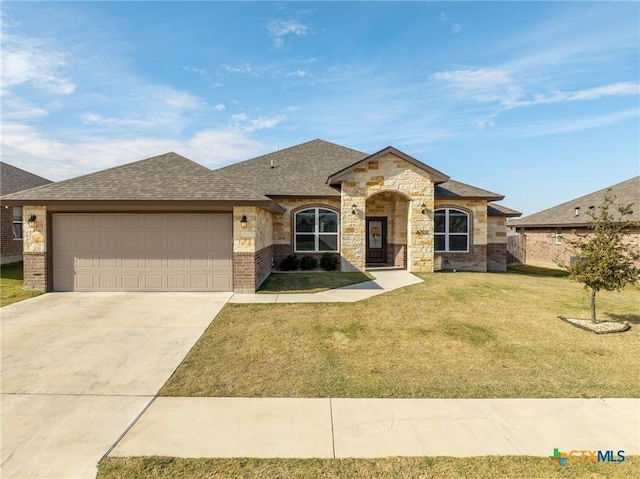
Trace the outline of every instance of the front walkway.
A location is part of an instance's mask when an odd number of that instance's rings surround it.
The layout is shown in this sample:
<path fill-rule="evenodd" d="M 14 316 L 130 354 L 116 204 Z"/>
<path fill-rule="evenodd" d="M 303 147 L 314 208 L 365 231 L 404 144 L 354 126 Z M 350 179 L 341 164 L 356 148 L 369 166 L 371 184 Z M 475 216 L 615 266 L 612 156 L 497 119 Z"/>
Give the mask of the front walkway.
<path fill-rule="evenodd" d="M 139 456 L 297 458 L 366 458 L 396 456 L 459 456 L 512 455 L 551 456 L 556 448 L 563 452 L 578 450 L 624 451 L 624 456 L 640 454 L 640 399 L 375 399 L 215 398 L 189 398 L 159 397 L 109 454 L 114 457 Z"/>
<path fill-rule="evenodd" d="M 316 293 L 286 294 L 243 294 L 237 293 L 232 296 L 229 303 L 308 303 L 331 302 L 355 302 L 413 284 L 422 283 L 421 279 L 405 270 L 398 270 L 390 269 L 370 271 L 375 279 L 373 280 Z"/>

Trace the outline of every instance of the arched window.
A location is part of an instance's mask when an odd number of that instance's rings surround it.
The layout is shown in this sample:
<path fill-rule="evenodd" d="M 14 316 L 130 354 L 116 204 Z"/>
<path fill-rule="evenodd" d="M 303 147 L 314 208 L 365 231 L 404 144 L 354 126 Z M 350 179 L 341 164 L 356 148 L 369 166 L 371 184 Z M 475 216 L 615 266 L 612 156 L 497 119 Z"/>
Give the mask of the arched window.
<path fill-rule="evenodd" d="M 322 208 L 310 208 L 295 213 L 294 251 L 299 252 L 313 252 L 338 251 L 338 215 L 336 212 Z"/>
<path fill-rule="evenodd" d="M 434 216 L 434 230 L 435 252 L 469 252 L 469 214 L 463 211 L 447 208 L 436 210 Z"/>

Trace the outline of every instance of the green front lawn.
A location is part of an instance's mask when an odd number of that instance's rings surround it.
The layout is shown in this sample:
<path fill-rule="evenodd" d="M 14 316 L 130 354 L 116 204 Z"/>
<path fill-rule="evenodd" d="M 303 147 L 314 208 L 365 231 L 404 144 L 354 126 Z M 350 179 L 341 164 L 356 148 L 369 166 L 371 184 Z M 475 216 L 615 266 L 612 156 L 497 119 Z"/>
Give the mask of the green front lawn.
<path fill-rule="evenodd" d="M 574 478 L 592 478 L 625 479 L 640 476 L 640 458 L 636 456 L 627 457 L 623 463 L 583 463 L 567 464 L 561 467 L 550 459 L 526 456 L 488 456 L 467 458 L 451 457 L 400 457 L 372 459 L 192 459 L 159 457 L 137 458 L 107 458 L 100 461 L 97 479 L 239 479 L 307 479 L 311 478 L 338 479 L 373 478 L 380 479 L 498 478 Z"/>
<path fill-rule="evenodd" d="M 313 293 L 328 290 L 372 280 L 373 278 L 370 274 L 358 272 L 349 273 L 333 272 L 295 272 L 291 273 L 272 273 L 264 282 L 257 293 L 268 294 L 297 293 Z"/>
<path fill-rule="evenodd" d="M 42 294 L 41 292 L 37 291 L 23 289 L 23 262 L 0 266 L 0 306 L 4 306 Z"/>
<path fill-rule="evenodd" d="M 496 398 L 523 397 L 640 397 L 640 363 L 637 356 L 640 337 L 639 286 L 634 286 L 621 293 L 599 293 L 598 298 L 599 316 L 632 321 L 632 329 L 624 333 L 599 335 L 581 330 L 557 319 L 557 315 L 589 317 L 589 297 L 580 285 L 563 278 L 509 273 L 493 274 L 460 273 L 423 274 L 424 283 L 404 288 L 357 303 L 295 304 L 228 304 L 212 323 L 160 392 L 164 396 L 312 397 Z"/>

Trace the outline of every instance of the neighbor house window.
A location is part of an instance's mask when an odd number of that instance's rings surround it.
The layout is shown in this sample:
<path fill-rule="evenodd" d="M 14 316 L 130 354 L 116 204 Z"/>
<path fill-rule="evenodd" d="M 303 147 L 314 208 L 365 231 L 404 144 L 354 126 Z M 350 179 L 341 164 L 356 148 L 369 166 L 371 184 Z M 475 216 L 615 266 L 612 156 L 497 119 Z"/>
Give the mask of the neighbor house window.
<path fill-rule="evenodd" d="M 562 244 L 562 229 L 560 228 L 556 228 L 555 231 L 555 244 Z"/>
<path fill-rule="evenodd" d="M 23 239 L 23 216 L 22 218 L 23 212 L 22 207 L 13 207 L 13 239 Z"/>
<path fill-rule="evenodd" d="M 338 215 L 336 212 L 322 208 L 311 208 L 300 211 L 295 214 L 295 252 L 313 252 L 338 251 Z"/>
<path fill-rule="evenodd" d="M 447 208 L 436 210 L 434 216 L 434 230 L 435 252 L 468 252 L 469 244 L 469 214 L 462 211 Z"/>

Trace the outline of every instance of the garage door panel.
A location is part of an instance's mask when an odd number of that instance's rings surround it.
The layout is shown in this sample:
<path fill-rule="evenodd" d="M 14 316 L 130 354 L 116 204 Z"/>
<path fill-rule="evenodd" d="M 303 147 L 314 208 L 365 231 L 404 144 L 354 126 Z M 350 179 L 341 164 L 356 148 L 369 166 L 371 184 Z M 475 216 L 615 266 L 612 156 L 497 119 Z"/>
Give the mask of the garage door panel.
<path fill-rule="evenodd" d="M 231 291 L 233 287 L 232 274 L 232 220 L 229 214 L 65 214 L 53 214 L 53 268 L 54 289 L 58 291 L 160 291 L 164 290 L 187 291 Z"/>

